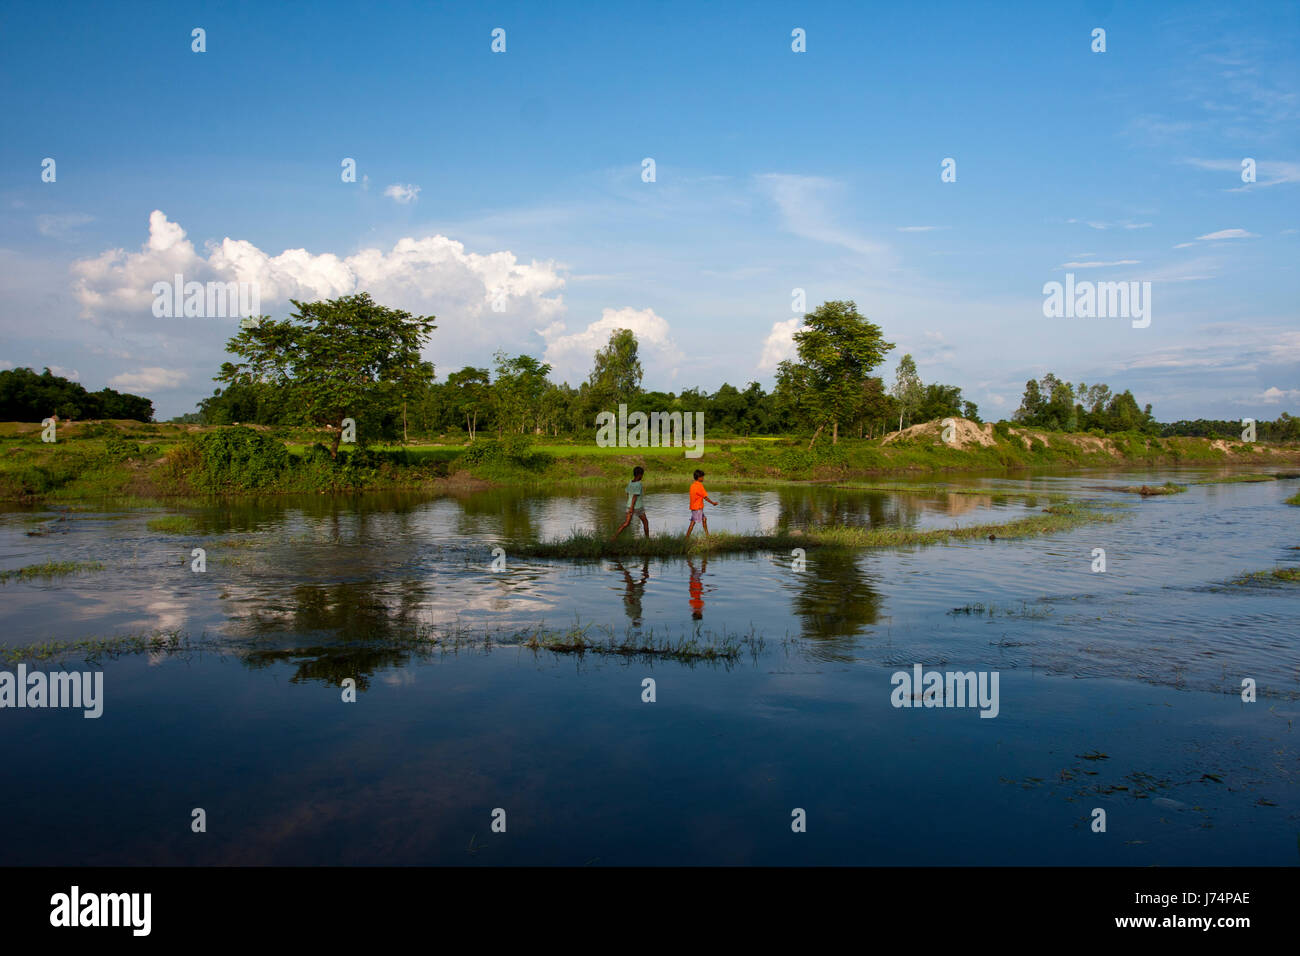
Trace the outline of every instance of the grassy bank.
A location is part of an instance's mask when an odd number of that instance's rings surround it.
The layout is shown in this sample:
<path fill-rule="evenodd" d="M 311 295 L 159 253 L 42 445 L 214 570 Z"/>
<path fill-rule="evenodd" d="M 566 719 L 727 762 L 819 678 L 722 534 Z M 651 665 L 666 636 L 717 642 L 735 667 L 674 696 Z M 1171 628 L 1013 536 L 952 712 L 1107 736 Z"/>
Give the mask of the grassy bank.
<path fill-rule="evenodd" d="M 823 441 L 810 451 L 806 439 L 791 437 L 709 438 L 700 458 L 686 459 L 681 448 L 599 448 L 592 442 L 531 442 L 519 436 L 502 440 L 343 449 L 332 459 L 321 444 L 324 433 L 284 428 L 221 428 L 114 421 L 63 424 L 56 443 L 42 443 L 39 424 L 0 422 L 0 500 L 51 500 L 117 499 L 144 502 L 212 495 L 307 493 L 394 489 L 453 491 L 493 485 L 567 487 L 622 485 L 634 464 L 645 465 L 645 490 L 680 489 L 697 466 L 704 469 L 713 484 L 740 486 L 795 482 L 860 483 L 891 476 L 920 476 L 971 471 L 989 473 L 1198 464 L 1231 466 L 1300 463 L 1300 447 L 1192 438 L 1159 438 L 1129 433 L 1109 435 L 1055 433 L 1017 427 L 964 425 L 962 445 L 942 442 L 938 423 L 917 426 L 879 440 L 843 439 L 837 446 Z"/>
<path fill-rule="evenodd" d="M 565 538 L 513 546 L 513 550 L 522 556 L 586 559 L 622 556 L 668 557 L 689 554 L 780 552 L 788 554 L 795 548 L 810 550 L 821 548 L 850 550 L 918 545 L 931 545 L 963 540 L 1015 539 L 1064 531 L 1086 523 L 1114 521 L 1115 515 L 1084 504 L 1060 504 L 1008 522 L 937 529 L 864 528 L 835 526 L 800 530 L 781 530 L 758 534 L 713 533 L 706 539 L 702 533 L 693 534 L 688 541 L 684 533 L 634 537 L 627 533 L 612 542 L 608 536 L 587 531 L 577 531 Z"/>

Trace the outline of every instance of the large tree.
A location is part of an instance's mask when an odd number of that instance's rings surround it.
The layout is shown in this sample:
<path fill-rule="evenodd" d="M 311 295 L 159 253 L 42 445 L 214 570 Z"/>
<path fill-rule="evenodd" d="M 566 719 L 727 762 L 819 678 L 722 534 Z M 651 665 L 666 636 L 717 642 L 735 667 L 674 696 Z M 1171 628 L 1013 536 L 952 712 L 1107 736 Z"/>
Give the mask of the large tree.
<path fill-rule="evenodd" d="M 910 424 L 913 417 L 917 414 L 925 400 L 926 395 L 913 358 L 910 353 L 902 356 L 896 369 L 895 382 L 891 390 L 891 394 L 898 404 L 899 414 L 899 430 L 902 431 L 904 419 Z"/>
<path fill-rule="evenodd" d="M 607 345 L 595 353 L 594 366 L 588 380 L 590 388 L 590 399 L 594 404 L 595 411 L 612 410 L 619 404 L 630 402 L 640 391 L 643 373 L 638 354 L 638 344 L 634 333 L 627 329 L 618 329 L 611 332 Z"/>
<path fill-rule="evenodd" d="M 495 355 L 496 380 L 492 387 L 492 396 L 498 435 L 503 431 L 525 433 L 536 429 L 542 419 L 542 401 L 547 389 L 551 366 L 524 354 L 509 359 L 504 351 L 498 351 Z"/>
<path fill-rule="evenodd" d="M 785 363 L 785 389 L 801 384 L 809 391 L 801 406 L 816 424 L 810 447 L 828 424 L 832 429 L 832 444 L 838 443 L 839 424 L 853 421 L 861 403 L 863 383 L 895 345 L 884 341 L 881 328 L 859 314 L 854 301 L 827 301 L 805 316 L 801 328 L 793 334 L 798 356 L 797 370 L 792 367 L 795 363 Z M 778 381 L 782 373 L 778 367 Z"/>
<path fill-rule="evenodd" d="M 475 441 L 480 416 L 486 411 L 490 397 L 489 374 L 487 369 L 468 366 L 448 376 L 446 388 L 451 394 L 450 403 L 458 415 L 464 418 L 466 430 L 470 441 Z"/>
<path fill-rule="evenodd" d="M 425 369 L 419 353 L 434 327 L 433 316 L 420 316 L 380 306 L 365 292 L 326 301 L 307 303 L 291 300 L 296 311 L 283 321 L 273 321 L 268 315 L 246 325 L 227 345 L 227 350 L 245 359 L 238 363 L 224 363 L 217 380 L 232 383 L 264 382 L 282 387 L 296 416 L 306 422 L 335 428 L 330 454 L 336 457 L 344 418 L 352 418 L 363 432 L 382 411 L 383 405 Z"/>

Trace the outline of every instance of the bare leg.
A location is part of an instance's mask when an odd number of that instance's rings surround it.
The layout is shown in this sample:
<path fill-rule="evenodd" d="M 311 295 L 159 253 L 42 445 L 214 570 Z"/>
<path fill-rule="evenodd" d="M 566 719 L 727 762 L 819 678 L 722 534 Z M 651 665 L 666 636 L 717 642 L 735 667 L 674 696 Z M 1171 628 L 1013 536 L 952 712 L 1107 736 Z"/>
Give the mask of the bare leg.
<path fill-rule="evenodd" d="M 640 517 L 644 530 L 646 538 L 650 538 L 650 529 L 647 517 L 643 513 Z"/>
<path fill-rule="evenodd" d="M 709 534 L 707 526 L 707 518 L 701 517 L 701 520 L 706 540 L 709 538 Z"/>
<path fill-rule="evenodd" d="M 632 519 L 632 513 L 629 511 L 625 520 L 612 537 L 611 542 L 617 539 L 628 526 Z"/>

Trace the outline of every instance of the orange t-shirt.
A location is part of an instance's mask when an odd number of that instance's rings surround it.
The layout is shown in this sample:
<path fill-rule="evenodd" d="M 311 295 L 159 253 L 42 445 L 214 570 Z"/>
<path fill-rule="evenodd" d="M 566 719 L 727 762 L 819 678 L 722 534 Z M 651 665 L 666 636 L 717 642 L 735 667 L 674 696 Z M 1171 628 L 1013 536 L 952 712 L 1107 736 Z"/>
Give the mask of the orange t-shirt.
<path fill-rule="evenodd" d="M 689 491 L 690 510 L 699 510 L 703 508 L 705 498 L 707 497 L 707 493 L 702 482 L 697 480 L 691 484 Z"/>

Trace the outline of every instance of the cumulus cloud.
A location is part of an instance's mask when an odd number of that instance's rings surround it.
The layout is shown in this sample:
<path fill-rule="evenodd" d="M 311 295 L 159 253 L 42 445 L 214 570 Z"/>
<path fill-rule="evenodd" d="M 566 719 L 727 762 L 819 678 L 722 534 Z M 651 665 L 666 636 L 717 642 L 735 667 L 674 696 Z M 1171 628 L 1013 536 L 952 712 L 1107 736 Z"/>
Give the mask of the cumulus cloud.
<path fill-rule="evenodd" d="M 399 204 L 408 205 L 417 201 L 421 186 L 410 184 L 400 184 L 394 183 L 385 188 L 383 195 L 392 199 Z"/>
<path fill-rule="evenodd" d="M 589 369 L 595 352 L 606 345 L 612 332 L 619 329 L 629 329 L 636 335 L 642 366 L 649 372 L 657 366 L 675 366 L 683 355 L 673 340 L 668 322 L 649 308 L 641 310 L 626 307 L 621 309 L 605 308 L 600 318 L 579 332 L 568 333 L 565 323 L 558 321 L 538 331 L 546 344 L 543 360 L 552 365 L 559 377 L 579 375 Z"/>
<path fill-rule="evenodd" d="M 797 348 L 792 337 L 802 324 L 802 318 L 797 316 L 788 320 L 775 322 L 765 340 L 758 366 L 758 371 L 773 371 L 781 361 L 795 358 Z"/>
<path fill-rule="evenodd" d="M 110 379 L 108 383 L 111 387 L 136 392 L 175 388 L 188 378 L 184 371 L 159 367 L 145 367 L 132 372 L 122 373 Z"/>
<path fill-rule="evenodd" d="M 1276 404 L 1282 401 L 1291 401 L 1300 400 L 1300 389 L 1280 389 L 1274 386 L 1267 389 L 1262 393 L 1256 397 L 1258 401 L 1268 404 Z"/>
<path fill-rule="evenodd" d="M 185 281 L 255 282 L 263 309 L 295 299 L 309 301 L 368 291 L 382 304 L 438 317 L 435 343 L 490 344 L 527 337 L 533 330 L 553 324 L 565 311 L 560 291 L 566 283 L 554 261 L 522 263 L 509 250 L 482 254 L 468 252 L 462 243 L 441 235 L 401 238 L 389 249 L 365 248 L 348 257 L 293 248 L 273 255 L 244 240 L 226 238 L 200 252 L 187 237 L 183 228 L 157 209 L 149 217 L 149 239 L 137 253 L 116 248 L 73 264 L 74 292 L 85 318 L 109 311 L 152 320 L 153 284 L 182 274 Z"/>

